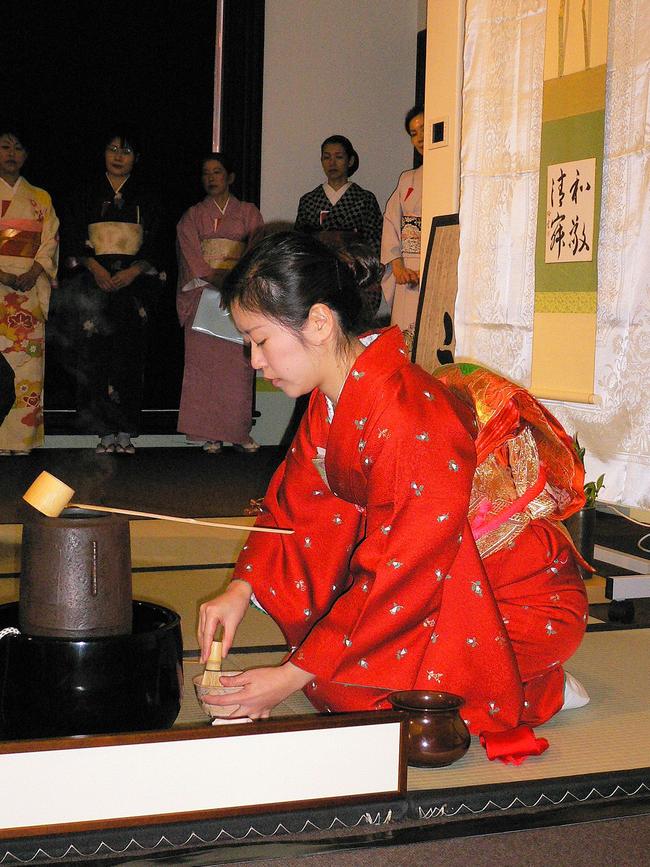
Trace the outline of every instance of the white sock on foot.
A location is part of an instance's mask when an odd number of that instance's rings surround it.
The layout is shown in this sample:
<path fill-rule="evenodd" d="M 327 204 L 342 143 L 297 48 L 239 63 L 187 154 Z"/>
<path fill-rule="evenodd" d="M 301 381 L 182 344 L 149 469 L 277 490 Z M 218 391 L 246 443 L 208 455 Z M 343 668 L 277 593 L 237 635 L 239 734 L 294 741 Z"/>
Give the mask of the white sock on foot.
<path fill-rule="evenodd" d="M 570 709 L 574 709 L 582 707 L 589 703 L 590 698 L 584 686 L 574 677 L 569 673 L 565 671 L 564 696 L 564 701 L 561 710 Z"/>

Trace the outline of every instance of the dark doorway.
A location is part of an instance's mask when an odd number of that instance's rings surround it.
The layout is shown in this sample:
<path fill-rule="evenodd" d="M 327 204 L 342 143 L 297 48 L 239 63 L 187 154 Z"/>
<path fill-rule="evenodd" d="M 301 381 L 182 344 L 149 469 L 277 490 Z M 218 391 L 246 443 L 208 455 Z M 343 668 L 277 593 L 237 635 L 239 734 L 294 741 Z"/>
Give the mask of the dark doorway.
<path fill-rule="evenodd" d="M 5 75 L 1 111 L 18 120 L 29 138 L 30 154 L 24 173 L 29 181 L 50 191 L 58 214 L 63 215 L 71 192 L 89 176 L 103 171 L 103 158 L 97 141 L 108 125 L 116 121 L 133 125 L 141 136 L 143 156 L 138 170 L 145 174 L 165 204 L 164 259 L 167 280 L 160 289 L 152 319 L 150 351 L 146 374 L 144 432 L 167 432 L 175 429 L 183 364 L 183 342 L 175 311 L 175 224 L 185 209 L 201 198 L 199 157 L 212 149 L 212 135 L 216 9 L 215 0 L 129 0 L 68 0 L 64 3 L 43 3 L 38 0 L 23 0 L 5 11 L 0 39 Z M 45 399 L 47 433 L 75 431 L 74 346 L 70 339 L 69 319 L 75 303 L 66 291 L 67 271 L 61 267 L 59 288 L 54 291 L 47 333 Z"/>

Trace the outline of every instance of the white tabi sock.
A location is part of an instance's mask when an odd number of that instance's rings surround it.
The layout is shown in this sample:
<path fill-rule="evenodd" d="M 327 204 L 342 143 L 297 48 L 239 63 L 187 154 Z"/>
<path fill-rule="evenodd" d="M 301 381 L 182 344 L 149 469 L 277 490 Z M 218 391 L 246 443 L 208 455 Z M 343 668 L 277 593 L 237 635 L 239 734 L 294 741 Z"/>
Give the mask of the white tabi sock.
<path fill-rule="evenodd" d="M 574 677 L 569 673 L 565 671 L 564 694 L 564 701 L 561 710 L 581 708 L 590 702 L 590 698 L 584 686 Z"/>

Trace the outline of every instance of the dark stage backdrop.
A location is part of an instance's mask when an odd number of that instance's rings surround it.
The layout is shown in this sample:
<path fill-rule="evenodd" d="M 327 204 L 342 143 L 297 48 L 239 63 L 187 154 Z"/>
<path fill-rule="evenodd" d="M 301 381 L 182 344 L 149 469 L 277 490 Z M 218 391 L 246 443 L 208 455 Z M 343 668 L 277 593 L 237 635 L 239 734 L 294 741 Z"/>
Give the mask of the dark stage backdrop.
<path fill-rule="evenodd" d="M 63 214 L 70 192 L 90 175 L 103 172 L 102 134 L 115 120 L 134 126 L 142 143 L 142 159 L 137 169 L 149 179 L 165 203 L 165 267 L 169 279 L 162 285 L 152 319 L 150 356 L 147 366 L 145 408 L 159 410 L 177 410 L 183 366 L 183 343 L 174 308 L 176 273 L 174 226 L 185 209 L 201 198 L 199 157 L 212 149 L 216 0 L 72 0 L 22 0 L 3 11 L 0 44 L 4 70 L 0 113 L 17 118 L 28 137 L 30 154 L 24 170 L 27 179 L 51 192 L 57 212 Z M 261 87 L 264 1 L 260 0 L 225 0 L 224 44 L 232 56 L 228 27 L 239 43 L 239 67 L 246 71 L 247 87 L 252 88 L 252 104 L 241 84 L 242 73 L 235 69 L 225 76 L 223 135 L 236 165 L 243 167 L 238 177 L 247 199 L 258 202 L 261 125 Z M 75 352 L 69 325 L 72 312 L 65 271 L 60 271 L 60 287 L 55 290 L 47 332 L 45 399 L 47 432 L 74 431 L 74 412 L 75 401 L 73 379 Z M 153 432 L 175 430 L 175 413 L 144 413 L 143 430 Z M 247 140 L 237 133 L 245 108 Z M 241 41 L 249 29 L 257 30 L 257 36 Z M 250 68 L 259 70 L 251 80 Z"/>

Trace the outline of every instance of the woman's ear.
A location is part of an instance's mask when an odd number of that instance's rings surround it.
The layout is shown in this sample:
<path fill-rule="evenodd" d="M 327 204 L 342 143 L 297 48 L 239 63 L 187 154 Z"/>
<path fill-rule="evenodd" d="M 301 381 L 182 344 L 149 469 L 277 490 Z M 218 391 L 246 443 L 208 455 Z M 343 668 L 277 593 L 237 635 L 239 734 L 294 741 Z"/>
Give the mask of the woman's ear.
<path fill-rule="evenodd" d="M 228 175 L 227 180 L 227 182 L 228 186 L 232 186 L 235 180 L 235 174 L 236 173 L 232 172 Z"/>
<path fill-rule="evenodd" d="M 308 313 L 306 332 L 310 340 L 316 345 L 321 345 L 329 339 L 334 331 L 335 319 L 331 309 L 326 304 L 320 303 L 313 304 Z"/>

